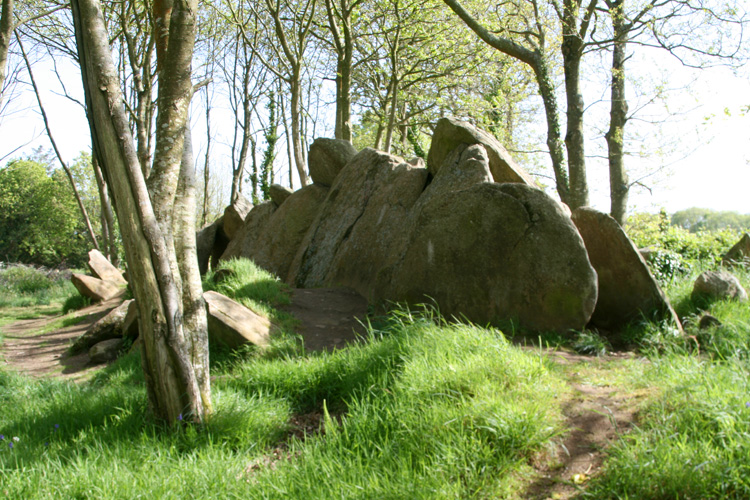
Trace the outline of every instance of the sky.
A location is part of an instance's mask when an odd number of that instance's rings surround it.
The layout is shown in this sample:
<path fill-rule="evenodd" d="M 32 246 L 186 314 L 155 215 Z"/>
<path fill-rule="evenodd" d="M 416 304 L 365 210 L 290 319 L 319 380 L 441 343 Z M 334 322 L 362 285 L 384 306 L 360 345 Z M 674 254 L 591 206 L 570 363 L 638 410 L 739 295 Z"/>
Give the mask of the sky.
<path fill-rule="evenodd" d="M 663 208 L 670 213 L 691 207 L 699 207 L 750 213 L 750 113 L 742 113 L 742 108 L 750 105 L 750 77 L 736 75 L 729 68 L 719 67 L 691 72 L 668 60 L 660 60 L 659 65 L 675 80 L 689 80 L 699 75 L 690 88 L 675 92 L 669 105 L 675 109 L 688 109 L 670 123 L 662 126 L 663 132 L 680 141 L 678 154 L 662 156 L 653 154 L 644 159 L 628 159 L 628 168 L 632 170 L 631 181 L 644 176 L 642 184 L 648 187 L 635 186 L 631 191 L 630 212 L 643 211 L 655 212 Z M 42 61 L 35 64 L 35 76 L 42 89 L 42 97 L 50 119 L 53 134 L 65 160 L 70 162 L 83 150 L 89 150 L 89 133 L 83 110 L 79 105 L 61 95 L 62 89 L 50 66 Z M 34 147 L 51 148 L 32 92 L 27 88 L 14 95 L 7 111 L 0 119 L 0 167 L 9 159 L 29 155 Z M 602 211 L 609 212 L 609 191 L 606 159 L 590 157 L 587 168 L 591 194 L 591 205 Z M 76 99 L 83 100 L 77 68 L 63 66 L 62 72 L 68 90 Z M 193 115 L 196 158 L 203 143 L 202 118 Z M 285 147 L 282 143 L 278 156 L 285 161 Z M 211 128 L 220 129 L 220 123 L 214 122 Z M 587 152 L 595 148 L 587 147 Z"/>

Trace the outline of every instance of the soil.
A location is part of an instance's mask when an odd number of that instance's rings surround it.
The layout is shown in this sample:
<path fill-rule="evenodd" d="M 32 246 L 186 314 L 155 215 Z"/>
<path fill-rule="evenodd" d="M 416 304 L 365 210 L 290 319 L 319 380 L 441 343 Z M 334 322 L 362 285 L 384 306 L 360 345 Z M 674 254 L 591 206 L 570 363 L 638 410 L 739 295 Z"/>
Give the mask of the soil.
<path fill-rule="evenodd" d="M 632 394 L 623 394 L 611 386 L 586 383 L 576 369 L 592 363 L 607 363 L 631 356 L 627 353 L 596 358 L 558 350 L 547 352 L 551 359 L 566 367 L 565 371 L 574 394 L 563 405 L 565 427 L 570 430 L 562 439 L 552 455 L 540 456 L 533 464 L 537 472 L 537 478 L 522 497 L 537 500 L 559 500 L 571 498 L 582 491 L 590 477 L 596 474 L 604 459 L 604 450 L 623 433 L 632 427 L 636 419 L 637 396 Z M 84 381 L 101 366 L 91 366 L 87 353 L 72 356 L 67 353 L 67 347 L 93 323 L 119 304 L 122 299 L 114 299 L 78 311 L 81 322 L 47 333 L 37 333 L 50 327 L 59 317 L 25 320 L 3 327 L 5 339 L 1 352 L 6 362 L 12 369 L 37 377 L 56 377 Z M 294 315 L 300 322 L 299 330 L 309 351 L 341 349 L 350 343 L 364 341 L 366 329 L 363 325 L 367 312 L 367 302 L 356 293 L 345 289 L 294 289 L 291 295 L 291 304 L 282 308 Z M 319 415 L 302 416 L 294 427 L 305 433 L 315 432 L 321 428 Z"/>
<path fill-rule="evenodd" d="M 69 346 L 86 331 L 88 327 L 122 302 L 122 298 L 115 298 L 79 310 L 72 316 L 81 320 L 77 323 L 46 333 L 38 334 L 38 332 L 47 330 L 54 323 L 60 320 L 61 316 L 47 317 L 21 321 L 1 327 L 5 338 L 0 352 L 5 361 L 12 369 L 38 378 L 43 377 L 63 378 L 75 380 L 84 380 L 90 377 L 98 367 L 89 363 L 89 358 L 86 352 L 72 356 L 68 351 Z"/>
<path fill-rule="evenodd" d="M 608 385 L 598 385 L 584 382 L 576 367 L 591 363 L 602 364 L 629 358 L 632 353 L 617 353 L 599 357 L 584 356 L 565 351 L 549 352 L 549 357 L 557 363 L 568 366 L 568 380 L 573 390 L 573 397 L 562 405 L 566 428 L 570 430 L 562 439 L 551 460 L 547 457 L 535 466 L 539 477 L 529 488 L 525 497 L 536 500 L 562 500 L 571 498 L 582 492 L 590 478 L 598 472 L 605 458 L 605 449 L 635 425 L 638 405 L 641 395 L 622 393 L 616 388 Z"/>

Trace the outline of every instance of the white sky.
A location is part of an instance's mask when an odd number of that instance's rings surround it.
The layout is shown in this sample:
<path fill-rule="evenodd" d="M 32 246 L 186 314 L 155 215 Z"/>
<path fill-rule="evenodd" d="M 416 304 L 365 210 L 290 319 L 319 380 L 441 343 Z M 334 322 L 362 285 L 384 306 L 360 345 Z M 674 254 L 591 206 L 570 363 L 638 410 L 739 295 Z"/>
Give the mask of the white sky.
<path fill-rule="evenodd" d="M 667 167 L 643 181 L 652 191 L 636 187 L 631 191 L 630 211 L 654 211 L 665 208 L 669 213 L 694 206 L 750 213 L 750 199 L 747 194 L 750 187 L 750 113 L 742 115 L 741 108 L 750 105 L 750 78 L 735 76 L 729 69 L 720 67 L 702 70 L 699 78 L 690 89 L 676 93 L 672 98 L 677 108 L 686 104 L 691 110 L 665 129 L 671 135 L 683 138 L 682 151 L 677 157 L 655 157 L 645 160 L 629 160 L 629 168 L 634 170 L 630 180 L 667 163 Z M 59 95 L 61 88 L 50 68 L 38 62 L 35 68 L 35 76 L 43 91 L 43 100 L 51 121 L 53 133 L 65 159 L 70 161 L 89 146 L 89 133 L 83 110 L 78 105 Z M 0 118 L 0 159 L 21 145 L 19 150 L 0 162 L 0 166 L 9 159 L 29 154 L 35 146 L 50 147 L 33 95 L 27 90 L 21 95 L 16 95 L 10 105 L 10 111 Z M 607 166 L 605 160 L 593 158 L 587 163 L 592 205 L 605 212 L 609 210 Z M 64 70 L 68 90 L 81 100 L 80 79 L 73 67 Z M 196 158 L 203 143 L 202 117 L 192 116 L 195 126 Z M 691 74 L 674 63 L 666 61 L 667 70 L 673 73 L 675 79 L 686 78 Z M 286 160 L 285 144 L 280 144 L 279 159 Z M 212 126 L 214 130 L 221 129 L 222 120 L 215 119 Z M 224 137 L 231 136 L 231 130 L 222 130 Z M 633 72 L 644 68 L 630 66 Z M 731 110 L 731 117 L 725 114 L 724 109 Z M 589 143 L 587 152 L 594 150 Z"/>

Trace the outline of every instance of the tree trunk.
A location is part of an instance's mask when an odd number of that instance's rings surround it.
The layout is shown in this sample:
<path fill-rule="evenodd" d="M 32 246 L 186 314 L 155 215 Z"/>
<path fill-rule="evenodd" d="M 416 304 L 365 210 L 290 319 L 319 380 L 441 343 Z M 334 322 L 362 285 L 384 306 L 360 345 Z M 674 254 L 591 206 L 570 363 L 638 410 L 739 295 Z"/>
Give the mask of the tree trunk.
<path fill-rule="evenodd" d="M 207 223 L 209 202 L 210 159 L 211 134 L 210 117 L 211 106 L 208 89 L 206 89 L 206 148 L 204 160 L 204 168 L 203 199 L 201 217 L 201 227 Z"/>
<path fill-rule="evenodd" d="M 0 13 L 0 104 L 2 103 L 3 97 L 2 92 L 6 77 L 8 54 L 11 38 L 13 33 L 14 25 L 13 13 L 14 7 L 14 0 L 2 0 L 2 9 Z"/>
<path fill-rule="evenodd" d="M 629 35 L 629 30 L 625 23 L 623 14 L 624 0 L 615 0 L 610 3 L 610 10 L 614 31 L 614 39 L 611 84 L 611 102 L 610 125 L 609 129 L 605 135 L 608 147 L 608 156 L 610 176 L 610 185 L 611 215 L 620 225 L 624 225 L 626 219 L 629 190 L 629 180 L 624 163 L 624 128 L 627 121 L 628 106 L 625 93 L 625 71 L 626 51 Z"/>
<path fill-rule="evenodd" d="M 290 107 L 292 143 L 295 163 L 302 187 L 308 186 L 307 168 L 304 156 L 301 131 L 301 77 L 300 68 L 296 67 L 290 83 L 291 97 Z"/>
<path fill-rule="evenodd" d="M 540 58 L 532 65 L 539 88 L 545 110 L 545 114 L 547 126 L 547 144 L 556 182 L 556 189 L 560 198 L 563 203 L 570 204 L 570 188 L 569 179 L 565 163 L 565 157 L 560 128 L 559 113 L 554 87 L 549 76 L 548 69 L 544 60 Z"/>
<path fill-rule="evenodd" d="M 580 88 L 580 66 L 583 53 L 583 42 L 578 33 L 577 24 L 579 4 L 578 0 L 565 0 L 563 19 L 563 34 L 562 49 L 567 107 L 567 129 L 565 138 L 569 167 L 569 184 L 570 188 L 568 205 L 573 209 L 588 205 L 589 201 L 588 187 L 586 177 L 583 124 L 584 103 Z"/>
<path fill-rule="evenodd" d="M 187 110 L 192 90 L 190 79 L 190 59 L 194 37 L 195 1 L 176 1 L 169 29 L 169 45 L 159 90 L 159 126 L 154 167 L 150 180 L 153 190 L 150 197 L 129 128 L 117 75 L 111 56 L 108 37 L 98 0 L 71 0 L 73 19 L 94 151 L 101 163 L 114 197 L 134 294 L 139 310 L 139 328 L 143 339 L 142 358 L 149 400 L 156 417 L 172 422 L 184 419 L 200 422 L 211 409 L 207 370 L 207 353 L 202 351 L 207 335 L 206 328 L 192 329 L 191 323 L 184 323 L 183 290 L 191 281 L 190 275 L 180 276 L 172 238 L 172 213 L 169 209 L 174 205 L 182 160 Z M 180 232 L 186 230 L 181 222 L 177 231 L 177 248 L 191 247 Z M 197 266 L 197 261 L 182 261 L 183 266 Z M 176 218 L 181 221 L 182 211 L 176 210 Z M 194 367 L 195 359 L 205 364 Z"/>
<path fill-rule="evenodd" d="M 116 240 L 115 221 L 108 187 L 105 181 L 96 155 L 92 153 L 92 167 L 94 171 L 98 189 L 101 207 L 101 221 L 103 238 L 107 256 L 111 263 L 117 267 L 119 264 L 119 258 Z"/>
<path fill-rule="evenodd" d="M 397 97 L 398 95 L 398 83 L 395 74 L 395 68 L 391 81 L 391 101 L 389 110 L 388 121 L 386 132 L 384 151 L 390 154 L 392 146 L 393 133 L 396 125 L 396 120 L 398 101 Z"/>

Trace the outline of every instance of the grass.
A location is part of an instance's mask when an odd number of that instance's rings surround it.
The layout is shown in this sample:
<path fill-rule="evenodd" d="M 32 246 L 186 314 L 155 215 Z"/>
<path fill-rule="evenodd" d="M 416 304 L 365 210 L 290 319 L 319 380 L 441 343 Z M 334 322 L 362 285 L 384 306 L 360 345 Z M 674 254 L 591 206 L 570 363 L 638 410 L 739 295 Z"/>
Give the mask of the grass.
<path fill-rule="evenodd" d="M 750 311 L 748 305 L 732 301 L 719 301 L 709 304 L 697 304 L 690 299 L 693 280 L 701 273 L 700 268 L 684 279 L 671 283 L 668 292 L 680 316 L 692 319 L 685 325 L 687 337 L 675 336 L 656 325 L 647 325 L 637 332 L 642 351 L 649 356 L 650 362 L 631 377 L 630 386 L 652 389 L 652 396 L 641 413 L 638 428 L 612 447 L 604 467 L 581 498 L 614 499 L 651 499 L 684 498 L 739 499 L 750 498 L 750 351 Z M 706 311 L 706 305 L 709 312 L 721 321 L 721 325 L 699 331 L 696 319 Z M 750 284 L 750 274 L 747 269 L 734 269 L 746 289 Z"/>
<path fill-rule="evenodd" d="M 86 385 L 48 381 L 35 381 L 0 371 L 0 431 L 6 438 L 0 445 L 0 467 L 5 495 L 15 498 L 180 498 L 471 498 L 511 496 L 524 486 L 523 470 L 561 432 L 559 408 L 554 401 L 568 390 L 544 357 L 526 353 L 511 345 L 499 331 L 464 325 L 448 325 L 433 317 L 395 313 L 383 329 L 371 331 L 371 342 L 331 353 L 278 356 L 257 354 L 249 361 L 237 359 L 214 368 L 215 415 L 203 426 L 166 427 L 150 419 L 138 359 L 131 355 L 120 360 Z M 314 422 L 306 435 L 296 425 L 300 418 Z M 13 436 L 20 439 L 9 448 Z"/>
<path fill-rule="evenodd" d="M 289 299 L 284 285 L 244 261 L 228 263 L 230 278 L 218 283 L 209 275 L 205 284 L 266 314 L 281 324 L 271 349 L 229 352 L 212 345 L 213 394 L 216 412 L 204 425 L 168 427 L 150 418 L 138 355 L 127 355 L 85 384 L 32 380 L 0 369 L 0 470 L 3 494 L 11 498 L 392 498 L 523 498 L 537 476 L 533 465 L 552 458 L 550 451 L 564 434 L 562 408 L 573 397 L 570 382 L 614 387 L 640 409 L 636 428 L 609 447 L 603 467 L 592 474 L 580 499 L 750 498 L 750 314 L 747 305 L 715 301 L 708 309 L 723 325 L 700 331 L 688 323 L 686 339 L 655 323 L 634 324 L 628 334 L 638 353 L 624 359 L 596 357 L 570 365 L 556 365 L 540 350 L 514 346 L 500 330 L 447 322 L 431 310 L 415 313 L 401 310 L 372 322 L 369 342 L 330 353 L 305 353 L 293 331 L 293 321 L 275 308 Z M 537 339 L 539 346 L 572 347 L 594 355 L 611 349 L 602 338 L 583 331 L 571 341 L 549 336 Z M 697 317 L 703 310 L 689 300 L 692 276 L 670 284 L 667 289 L 682 315 Z M 744 270 L 738 274 L 746 287 L 750 277 Z"/>

